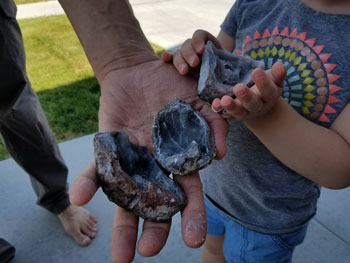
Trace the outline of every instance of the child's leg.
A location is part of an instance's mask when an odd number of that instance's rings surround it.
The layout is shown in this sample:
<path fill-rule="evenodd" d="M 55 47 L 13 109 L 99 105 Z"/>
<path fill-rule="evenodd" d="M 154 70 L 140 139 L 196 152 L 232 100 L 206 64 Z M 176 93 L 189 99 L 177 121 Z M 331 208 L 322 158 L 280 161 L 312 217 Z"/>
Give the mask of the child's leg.
<path fill-rule="evenodd" d="M 224 257 L 223 250 L 223 246 L 225 235 L 225 223 L 220 214 L 220 211 L 213 205 L 209 201 L 205 199 L 206 212 L 207 218 L 207 233 L 206 240 L 203 247 L 201 257 L 201 263 L 222 263 L 226 262 Z"/>
<path fill-rule="evenodd" d="M 203 247 L 201 255 L 201 263 L 214 263 L 212 262 L 218 263 L 222 263 L 226 262 L 224 256 L 222 246 L 223 248 L 223 243 L 225 235 L 218 236 L 208 235 L 207 234 L 206 240 Z"/>

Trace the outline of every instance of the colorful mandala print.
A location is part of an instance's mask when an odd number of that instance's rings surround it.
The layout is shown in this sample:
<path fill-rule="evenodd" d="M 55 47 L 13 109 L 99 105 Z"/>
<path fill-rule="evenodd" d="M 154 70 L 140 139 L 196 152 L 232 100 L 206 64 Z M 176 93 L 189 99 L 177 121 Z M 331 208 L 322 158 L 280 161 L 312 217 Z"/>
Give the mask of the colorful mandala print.
<path fill-rule="evenodd" d="M 256 60 L 263 60 L 267 68 L 271 68 L 274 63 L 280 61 L 287 67 L 287 74 L 283 96 L 286 101 L 307 118 L 324 123 L 330 123 L 329 116 L 337 112 L 330 106 L 341 101 L 336 97 L 336 93 L 342 89 L 334 83 L 341 77 L 331 73 L 337 65 L 328 62 L 332 54 L 322 52 L 324 45 L 315 45 L 316 38 L 307 39 L 307 32 L 297 33 L 297 27 L 290 34 L 288 26 L 279 33 L 277 26 L 271 34 L 268 29 L 261 35 L 257 30 L 253 36 L 246 36 L 242 50 L 236 50 L 237 54 L 243 54 Z"/>

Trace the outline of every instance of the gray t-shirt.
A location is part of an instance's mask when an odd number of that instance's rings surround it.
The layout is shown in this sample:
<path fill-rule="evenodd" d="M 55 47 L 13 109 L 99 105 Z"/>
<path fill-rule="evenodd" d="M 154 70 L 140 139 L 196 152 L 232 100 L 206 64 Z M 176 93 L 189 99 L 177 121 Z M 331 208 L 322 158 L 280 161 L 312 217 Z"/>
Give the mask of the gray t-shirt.
<path fill-rule="evenodd" d="M 300 114 L 314 123 L 328 128 L 350 100 L 350 15 L 341 15 L 327 14 L 315 11 L 297 0 L 237 0 L 222 25 L 222 30 L 236 39 L 236 47 L 235 52 L 259 60 L 263 60 L 268 69 L 277 61 L 282 61 L 288 70 L 283 97 Z M 201 173 L 204 191 L 209 200 L 229 215 L 233 220 L 250 229 L 267 234 L 282 234 L 298 230 L 308 222 L 316 212 L 316 206 L 320 191 L 319 186 L 285 166 L 240 122 L 231 121 L 227 143 L 228 151 L 224 160 L 216 161 Z"/>

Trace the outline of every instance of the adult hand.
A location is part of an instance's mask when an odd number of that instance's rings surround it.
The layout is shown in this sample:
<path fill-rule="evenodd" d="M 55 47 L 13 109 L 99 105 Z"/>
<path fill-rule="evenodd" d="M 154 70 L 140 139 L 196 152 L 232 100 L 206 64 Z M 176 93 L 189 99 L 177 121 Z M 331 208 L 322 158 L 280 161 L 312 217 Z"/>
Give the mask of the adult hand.
<path fill-rule="evenodd" d="M 133 143 L 151 148 L 151 129 L 154 118 L 160 109 L 170 102 L 176 99 L 181 99 L 186 101 L 199 111 L 209 124 L 213 132 L 217 149 L 217 159 L 223 158 L 226 151 L 226 137 L 228 130 L 227 122 L 220 116 L 211 110 L 211 106 L 198 98 L 196 89 L 197 81 L 193 78 L 180 76 L 172 65 L 166 64 L 157 59 L 131 67 L 110 71 L 101 81 L 101 93 L 99 115 L 99 131 L 110 131 L 117 130 L 126 132 Z M 206 233 L 206 218 L 201 184 L 198 174 L 193 174 L 174 178 L 182 187 L 188 199 L 187 205 L 182 212 L 182 236 L 186 245 L 193 248 L 201 246 L 205 239 Z M 138 217 L 122 208 L 117 207 L 115 215 L 111 251 L 113 260 L 118 263 L 129 262 L 134 258 L 138 229 Z M 168 236 L 171 223 L 156 223 L 148 221 L 144 221 L 142 232 L 137 247 L 139 253 L 144 256 L 152 256 L 157 254 L 164 246 Z M 84 205 L 92 198 L 98 188 L 94 164 L 92 163 L 73 183 L 70 194 L 72 203 L 79 205 Z"/>

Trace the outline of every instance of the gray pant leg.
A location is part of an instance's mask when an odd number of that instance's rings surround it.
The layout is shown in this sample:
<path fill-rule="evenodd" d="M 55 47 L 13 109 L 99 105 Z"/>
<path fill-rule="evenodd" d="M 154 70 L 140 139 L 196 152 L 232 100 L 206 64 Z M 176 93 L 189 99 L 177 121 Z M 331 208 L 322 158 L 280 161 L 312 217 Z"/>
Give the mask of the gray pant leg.
<path fill-rule="evenodd" d="M 15 248 L 9 243 L 5 240 L 0 238 L 0 262 L 3 263 L 11 263 L 15 262 L 13 261 L 15 256 Z"/>
<path fill-rule="evenodd" d="M 37 97 L 31 87 L 26 75 L 25 66 L 25 56 L 22 37 L 18 24 L 15 18 L 16 11 L 13 0 L 0 0 L 0 132 L 7 148 L 10 154 L 14 159 L 30 176 L 33 187 L 38 197 L 38 204 L 56 214 L 61 212 L 70 205 L 66 184 L 68 170 L 60 153 L 57 144 L 48 124 Z"/>

